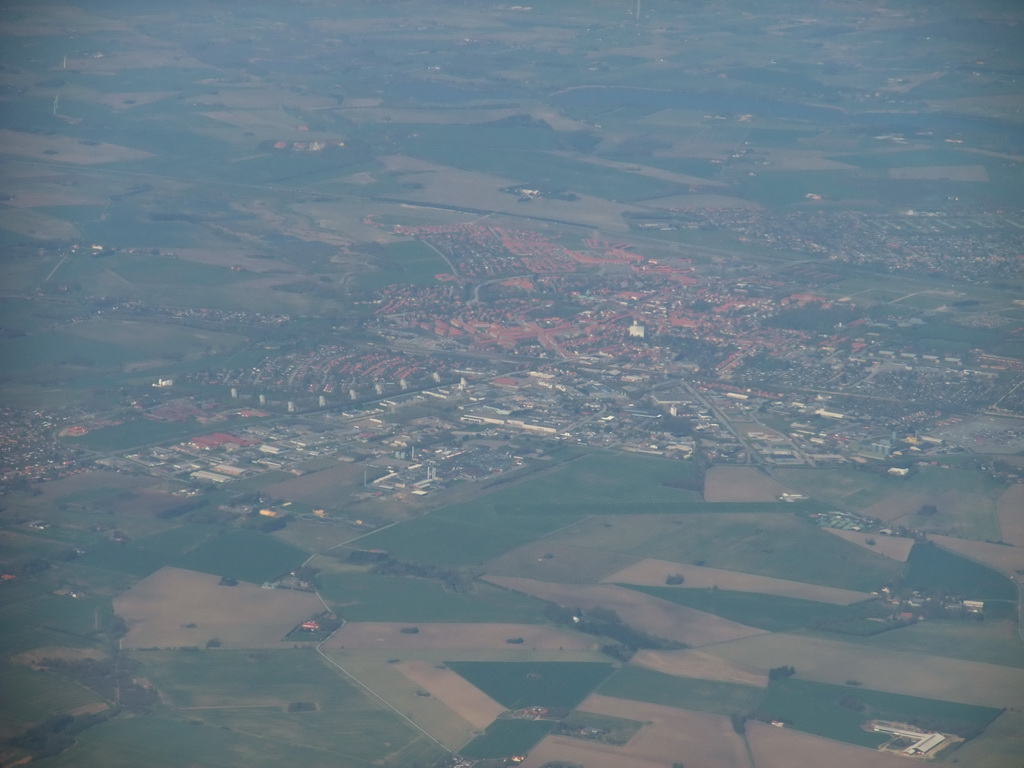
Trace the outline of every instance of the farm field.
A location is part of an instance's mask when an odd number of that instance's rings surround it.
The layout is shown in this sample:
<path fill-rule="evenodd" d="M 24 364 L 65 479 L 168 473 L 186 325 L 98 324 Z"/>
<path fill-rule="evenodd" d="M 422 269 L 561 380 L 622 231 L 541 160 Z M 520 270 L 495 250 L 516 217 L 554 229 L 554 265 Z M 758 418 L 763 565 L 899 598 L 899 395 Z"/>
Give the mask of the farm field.
<path fill-rule="evenodd" d="M 590 549 L 552 542 L 548 537 L 526 544 L 483 564 L 482 568 L 488 575 L 525 577 L 546 581 L 565 583 L 595 583 L 612 576 L 636 562 L 636 558 L 602 551 L 599 555 Z"/>
<path fill-rule="evenodd" d="M 843 541 L 800 519 L 791 512 L 787 514 L 736 514 L 640 515 L 625 517 L 597 517 L 581 521 L 547 537 L 546 542 L 642 558 L 651 558 L 864 592 L 875 590 L 900 573 L 900 564 Z"/>
<path fill-rule="evenodd" d="M 996 512 L 996 502 L 1006 490 L 1006 485 L 978 471 L 924 466 L 903 479 L 849 468 L 821 469 L 782 469 L 777 473 L 781 481 L 797 490 L 847 510 L 878 518 L 886 522 L 917 528 L 925 527 L 954 532 L 967 538 L 981 540 L 999 540 L 999 528 Z M 934 505 L 938 512 L 924 519 L 916 514 L 926 504 Z"/>
<path fill-rule="evenodd" d="M 629 587 L 650 596 L 696 609 L 768 631 L 784 631 L 802 628 L 838 631 L 860 624 L 867 618 L 883 618 L 891 613 L 891 608 L 876 600 L 846 606 L 772 595 L 717 589 L 690 589 L 662 586 L 634 586 Z"/>
<path fill-rule="evenodd" d="M 81 686 L 45 670 L 37 670 L 17 664 L 8 663 L 0 667 L 0 685 L 5 693 L 0 702 L 0 738 L 9 738 L 31 725 L 51 717 L 67 713 L 102 710 L 108 706 L 104 698 Z"/>
<path fill-rule="evenodd" d="M 867 638 L 851 636 L 842 638 L 847 641 L 884 649 L 917 653 L 930 656 L 942 656 L 1011 667 L 1024 667 L 1024 644 L 1018 635 L 1018 624 L 1016 620 L 986 618 L 983 622 L 952 620 L 931 620 L 916 623 L 891 632 L 886 632 Z"/>
<path fill-rule="evenodd" d="M 446 666 L 423 661 L 404 661 L 394 666 L 410 680 L 437 698 L 476 729 L 483 729 L 508 709 Z"/>
<path fill-rule="evenodd" d="M 709 469 L 705 474 L 703 495 L 706 502 L 770 502 L 777 501 L 782 493 L 788 491 L 786 487 L 751 467 L 716 466 Z"/>
<path fill-rule="evenodd" d="M 789 678 L 771 684 L 757 707 L 758 719 L 783 720 L 789 727 L 840 741 L 867 747 L 874 747 L 888 740 L 888 735 L 866 731 L 861 726 L 865 720 L 880 719 L 898 722 L 933 719 L 942 723 L 945 729 L 967 729 L 978 734 L 1001 713 L 1000 709 L 916 697 L 893 693 L 885 693 L 865 688 L 817 683 L 795 678 Z M 856 710 L 839 702 L 845 697 L 853 697 L 863 709 Z"/>
<path fill-rule="evenodd" d="M 966 599 L 1016 601 L 1018 592 L 1008 576 L 1024 566 L 1024 550 L 982 542 L 973 542 L 942 536 L 932 536 L 930 543 L 915 546 L 910 556 L 904 578 L 905 583 L 912 588 L 930 588 L 964 596 Z"/>
<path fill-rule="evenodd" d="M 722 766 L 749 767 L 742 739 L 733 732 L 728 718 L 653 704 L 630 701 L 594 694 L 584 701 L 579 710 L 614 717 L 636 718 L 645 724 L 623 747 L 563 736 L 549 736 L 531 753 L 523 764 L 529 768 L 538 768 L 549 761 L 569 761 L 595 768 L 659 768 L 677 761 L 696 768 L 715 768 Z"/>
<path fill-rule="evenodd" d="M 488 650 L 501 651 L 520 647 L 535 650 L 592 650 L 595 646 L 595 639 L 581 633 L 574 633 L 539 624 L 515 624 L 493 623 L 485 624 L 453 623 L 416 623 L 416 634 L 404 633 L 400 630 L 410 625 L 404 623 L 362 622 L 349 622 L 324 644 L 326 649 L 343 647 L 348 650 L 383 648 L 400 650 L 404 652 L 422 650 Z M 522 642 L 509 643 L 511 638 Z"/>
<path fill-rule="evenodd" d="M 1024 751 L 1024 713 L 1017 711 L 1005 711 L 987 728 L 982 738 L 969 741 L 958 750 L 954 756 L 961 764 L 981 768 L 1004 768 L 1014 765 Z"/>
<path fill-rule="evenodd" d="M 696 678 L 681 677 L 630 664 L 620 668 L 598 688 L 598 693 L 604 696 L 638 701 L 670 707 L 695 710 L 724 716 L 751 711 L 756 706 L 764 691 L 763 687 Z"/>
<path fill-rule="evenodd" d="M 1017 483 L 1011 486 L 997 499 L 996 506 L 1000 530 L 1000 540 L 1017 547 L 1024 547 L 1024 484 Z"/>
<path fill-rule="evenodd" d="M 871 597 L 868 593 L 749 574 L 740 572 L 650 559 L 646 559 L 611 574 L 602 581 L 625 585 L 648 586 L 664 586 L 669 576 L 680 575 L 685 581 L 677 588 L 696 589 L 716 588 L 844 605 L 860 602 Z"/>
<path fill-rule="evenodd" d="M 726 660 L 705 651 L 692 649 L 670 651 L 640 650 L 630 659 L 630 665 L 677 677 L 692 678 L 758 687 L 763 687 L 766 682 L 766 676 L 761 670 L 753 669 Z"/>
<path fill-rule="evenodd" d="M 406 749 L 411 751 L 405 759 L 415 759 L 416 752 L 429 752 L 427 739 L 330 668 L 318 655 L 292 650 L 247 652 L 219 650 L 188 653 L 183 651 L 149 652 L 138 655 L 149 677 L 172 702 L 177 712 L 208 725 L 257 734 L 272 744 L 299 742 L 317 751 L 329 752 L 353 761 L 371 761 L 380 754 L 381 746 L 390 741 L 393 760 Z M 314 709 L 287 712 L 289 705 L 300 702 L 316 705 Z M 400 759 L 395 760 L 396 765 L 407 765 Z"/>
<path fill-rule="evenodd" d="M 507 622 L 542 624 L 544 604 L 535 599 L 476 581 L 474 591 L 466 593 L 456 593 L 445 589 L 441 581 L 357 573 L 324 573 L 319 578 L 321 584 L 320 593 L 346 620 L 372 622 Z"/>
<path fill-rule="evenodd" d="M 873 552 L 900 562 L 906 562 L 910 555 L 914 542 L 912 538 L 896 536 L 884 536 L 868 534 L 855 531 L 847 531 L 831 528 L 822 528 L 828 533 L 835 535 L 848 542 L 864 547 Z"/>
<path fill-rule="evenodd" d="M 572 709 L 613 672 L 614 666 L 609 663 L 583 662 L 501 662 L 451 661 L 446 663 L 448 667 L 505 707 L 512 710 L 533 706 Z"/>
<path fill-rule="evenodd" d="M 732 663 L 767 673 L 769 669 L 782 665 L 795 666 L 798 679 L 840 685 L 851 679 L 860 681 L 865 688 L 926 698 L 992 707 L 1018 706 L 1024 699 L 1024 669 L 1005 666 L 866 646 L 862 644 L 797 634 L 774 633 L 711 646 L 705 650 Z"/>
<path fill-rule="evenodd" d="M 554 726 L 553 721 L 543 720 L 528 720 L 503 718 L 496 720 L 480 735 L 460 749 L 460 754 L 470 758 L 503 758 L 526 754 L 538 742 L 547 735 Z"/>
<path fill-rule="evenodd" d="M 124 618 L 130 628 L 122 643 L 128 648 L 202 646 L 215 637 L 227 648 L 279 648 L 282 640 L 294 626 L 324 608 L 315 595 L 296 591 L 263 589 L 251 584 L 240 583 L 233 587 L 219 586 L 217 576 L 165 566 L 114 600 L 115 611 Z"/>
<path fill-rule="evenodd" d="M 550 583 L 517 577 L 494 577 L 485 578 L 491 583 L 568 607 L 587 609 L 599 607 L 616 611 L 624 623 L 655 636 L 696 646 L 723 642 L 762 633 L 761 630 L 703 612 L 648 596 L 641 596 L 632 590 L 612 585 L 571 585 Z"/>
<path fill-rule="evenodd" d="M 920 561 L 922 568 L 929 566 L 934 562 L 936 567 L 951 566 L 955 569 L 947 578 L 967 588 L 986 593 L 993 599 L 1014 600 L 1013 587 L 1009 579 L 1011 574 L 1016 575 L 1017 569 L 1024 569 L 1024 548 L 972 541 L 932 534 L 929 539 L 935 543 L 937 552 L 927 551 L 930 556 Z M 1007 575 L 1005 579 L 999 575 Z"/>
<path fill-rule="evenodd" d="M 828 765 L 834 768 L 907 768 L 907 758 L 897 755 L 883 753 L 873 749 L 835 741 L 791 728 L 777 728 L 761 722 L 749 721 L 746 726 L 747 740 L 757 768 L 820 768 L 823 755 L 827 757 Z"/>
<path fill-rule="evenodd" d="M 105 539 L 91 546 L 78 562 L 82 565 L 145 577 L 168 565 L 243 580 L 256 585 L 276 578 L 299 566 L 307 557 L 307 553 L 269 535 L 251 530 L 228 531 L 184 524 L 125 544 Z"/>

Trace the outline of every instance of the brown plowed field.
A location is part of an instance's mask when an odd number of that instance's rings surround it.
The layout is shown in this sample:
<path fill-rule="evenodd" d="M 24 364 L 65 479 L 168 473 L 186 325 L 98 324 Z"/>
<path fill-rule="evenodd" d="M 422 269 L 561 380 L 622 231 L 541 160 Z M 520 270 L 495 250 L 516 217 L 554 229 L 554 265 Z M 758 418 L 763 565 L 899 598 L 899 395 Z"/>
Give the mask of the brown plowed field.
<path fill-rule="evenodd" d="M 866 593 L 750 574 L 735 571 L 683 564 L 655 559 L 646 559 L 603 578 L 603 582 L 641 585 L 646 586 L 665 586 L 667 577 L 674 575 L 682 575 L 685 583 L 678 588 L 709 588 L 713 586 L 723 589 L 774 595 L 845 605 L 862 601 L 871 597 Z"/>
<path fill-rule="evenodd" d="M 675 762 L 682 762 L 689 768 L 747 768 L 749 764 L 742 741 L 733 731 L 727 717 L 596 695 L 592 695 L 579 706 L 582 711 L 636 720 L 648 723 L 624 746 L 612 746 L 586 740 L 557 736 L 548 737 L 532 751 L 523 765 L 529 768 L 539 768 L 547 762 L 562 761 L 584 765 L 588 768 L 663 768 Z"/>
<path fill-rule="evenodd" d="M 186 646 L 204 646 L 209 639 L 219 638 L 224 648 L 256 648 L 281 647 L 281 640 L 300 622 L 324 609 L 315 595 L 291 590 L 271 590 L 243 583 L 233 587 L 218 586 L 219 577 L 182 569 L 165 567 L 143 580 L 114 600 L 114 610 L 128 623 L 129 631 L 122 641 L 125 648 L 172 648 Z"/>
<path fill-rule="evenodd" d="M 419 686 L 430 693 L 476 728 L 484 729 L 506 709 L 453 671 L 425 661 L 407 661 L 395 665 L 400 671 Z"/>
<path fill-rule="evenodd" d="M 913 539 L 904 537 L 886 536 L 875 534 L 867 534 L 855 531 L 845 531 L 829 528 L 823 528 L 826 532 L 833 534 L 847 541 L 875 552 L 883 556 L 902 562 L 906 562 L 914 543 Z M 873 545 L 866 543 L 869 539 L 875 541 Z"/>
<path fill-rule="evenodd" d="M 578 633 L 565 632 L 543 625 L 490 623 L 485 624 L 437 623 L 415 623 L 420 632 L 413 634 L 400 632 L 411 624 L 375 622 L 349 622 L 332 637 L 324 648 L 366 649 L 499 650 L 539 649 L 544 650 L 592 650 L 596 645 L 592 638 Z M 522 638 L 523 642 L 511 644 L 506 641 L 511 638 Z"/>
<path fill-rule="evenodd" d="M 765 634 L 763 630 L 757 629 L 700 611 L 661 600 L 624 588 L 608 585 L 574 585 L 545 582 L 515 577 L 488 576 L 486 580 L 500 586 L 557 603 L 565 607 L 579 607 L 585 609 L 599 607 L 615 610 L 626 624 L 656 636 L 686 643 L 692 646 L 723 642 L 753 635 Z"/>

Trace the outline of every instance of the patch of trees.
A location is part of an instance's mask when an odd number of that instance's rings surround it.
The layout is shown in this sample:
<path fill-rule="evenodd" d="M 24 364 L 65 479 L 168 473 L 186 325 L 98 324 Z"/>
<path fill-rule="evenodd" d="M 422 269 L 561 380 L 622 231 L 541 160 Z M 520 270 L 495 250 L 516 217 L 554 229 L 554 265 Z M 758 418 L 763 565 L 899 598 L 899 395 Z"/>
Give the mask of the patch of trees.
<path fill-rule="evenodd" d="M 416 563 L 398 560 L 387 555 L 382 559 L 377 560 L 371 571 L 375 574 L 382 575 L 431 579 L 441 581 L 445 588 L 457 594 L 467 594 L 473 591 L 473 576 L 458 569 L 431 564 Z"/>
<path fill-rule="evenodd" d="M 730 717 L 731 725 L 735 733 L 741 735 L 745 734 L 746 721 L 748 720 L 748 716 L 734 712 Z"/>
<path fill-rule="evenodd" d="M 666 585 L 675 586 L 683 584 L 685 580 L 684 576 L 680 574 L 674 574 L 667 577 L 665 581 Z"/>
<path fill-rule="evenodd" d="M 788 678 L 796 674 L 796 669 L 792 666 L 786 665 L 770 669 L 768 675 L 769 681 L 776 681 Z"/>
<path fill-rule="evenodd" d="M 6 740 L 9 746 L 29 752 L 33 761 L 59 754 L 73 745 L 78 734 L 113 717 L 120 711 L 113 709 L 93 714 L 74 716 L 67 714 L 54 716 L 28 728 L 21 734 Z"/>
<path fill-rule="evenodd" d="M 317 707 L 316 703 L 298 701 L 300 702 L 292 702 L 288 704 L 287 709 L 288 712 L 303 712 L 316 711 Z"/>
<path fill-rule="evenodd" d="M 421 631 L 418 627 L 414 626 L 410 626 L 406 627 L 402 627 L 399 631 L 404 634 L 417 634 Z"/>
<path fill-rule="evenodd" d="M 354 550 L 346 558 L 350 563 L 358 565 L 375 564 L 389 559 L 390 555 L 386 551 L 378 550 Z"/>
<path fill-rule="evenodd" d="M 867 704 L 852 694 L 848 693 L 842 696 L 837 700 L 837 704 L 842 707 L 858 713 L 863 713 L 868 708 Z"/>
<path fill-rule="evenodd" d="M 936 506 L 931 504 L 923 504 L 917 512 L 918 515 L 925 516 L 933 516 L 939 512 Z"/>
<path fill-rule="evenodd" d="M 598 607 L 585 610 L 574 608 L 563 608 L 553 604 L 545 608 L 545 615 L 558 624 L 568 626 L 587 634 L 607 638 L 616 642 L 602 646 L 602 651 L 613 658 L 626 662 L 638 650 L 643 649 L 666 650 L 675 650 L 688 648 L 686 644 L 654 636 L 634 628 L 623 622 L 614 610 Z"/>

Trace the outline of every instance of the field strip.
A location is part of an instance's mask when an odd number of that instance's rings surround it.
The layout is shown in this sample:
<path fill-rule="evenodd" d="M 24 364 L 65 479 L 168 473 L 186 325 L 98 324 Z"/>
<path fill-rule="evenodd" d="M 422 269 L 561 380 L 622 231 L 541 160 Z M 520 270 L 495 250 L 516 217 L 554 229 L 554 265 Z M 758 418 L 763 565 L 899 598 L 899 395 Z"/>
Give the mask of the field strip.
<path fill-rule="evenodd" d="M 476 728 L 483 729 L 504 712 L 505 708 L 453 671 L 428 662 L 420 661 L 406 661 L 396 665 L 398 669 L 412 681 L 430 693 Z"/>
<path fill-rule="evenodd" d="M 766 671 L 783 663 L 795 666 L 798 678 L 841 685 L 852 679 L 859 681 L 864 688 L 927 698 L 1000 708 L 1024 706 L 1024 669 L 904 651 L 896 651 L 816 637 L 781 633 L 745 638 L 707 648 L 708 652 L 740 666 Z"/>
<path fill-rule="evenodd" d="M 1017 483 L 1013 485 L 1002 494 L 997 502 L 997 513 L 1001 536 L 1001 540 L 1011 545 L 1024 547 L 1024 484 Z"/>
<path fill-rule="evenodd" d="M 401 632 L 409 623 L 381 622 L 348 622 L 323 646 L 328 649 L 360 650 L 364 649 L 466 650 L 516 651 L 520 649 L 545 650 L 592 650 L 596 644 L 593 638 L 581 634 L 557 629 L 546 625 L 529 624 L 479 623 L 416 623 L 417 633 Z"/>
<path fill-rule="evenodd" d="M 951 551 L 986 565 L 1006 575 L 1012 579 L 1018 575 L 1017 570 L 1024 570 L 1024 548 L 969 540 L 934 534 L 929 534 L 929 539 L 940 546 Z"/>
<path fill-rule="evenodd" d="M 626 624 L 656 636 L 697 646 L 724 642 L 754 635 L 764 634 L 764 630 L 757 629 L 694 609 L 638 593 L 632 590 L 607 584 L 591 585 L 578 585 L 546 582 L 517 577 L 486 576 L 484 580 L 499 586 L 554 602 L 564 606 L 572 606 L 584 609 L 600 607 L 616 611 Z"/>
<path fill-rule="evenodd" d="M 821 768 L 822 764 L 833 768 L 908 768 L 916 762 L 904 757 L 828 739 L 788 728 L 779 728 L 755 721 L 748 721 L 746 728 L 746 733 L 757 768 Z"/>
<path fill-rule="evenodd" d="M 684 583 L 678 588 L 715 588 L 772 595 L 844 605 L 860 602 L 872 598 L 870 594 L 839 588 L 823 586 L 794 581 L 701 566 L 689 565 L 655 559 L 645 559 L 605 577 L 603 583 L 633 584 L 640 586 L 665 586 L 667 578 L 674 575 L 684 576 Z"/>
<path fill-rule="evenodd" d="M 705 651 L 689 649 L 680 651 L 666 651 L 644 650 L 639 651 L 630 659 L 630 664 L 675 676 L 734 683 L 762 687 L 766 684 L 766 675 L 759 670 L 752 670 Z"/>
<path fill-rule="evenodd" d="M 914 543 L 914 539 L 905 537 L 879 535 L 875 534 L 867 534 L 855 531 L 847 531 L 831 528 L 822 528 L 825 532 L 835 535 L 853 544 L 863 547 L 880 555 L 902 562 L 906 562 Z M 873 544 L 868 543 L 870 540 Z"/>

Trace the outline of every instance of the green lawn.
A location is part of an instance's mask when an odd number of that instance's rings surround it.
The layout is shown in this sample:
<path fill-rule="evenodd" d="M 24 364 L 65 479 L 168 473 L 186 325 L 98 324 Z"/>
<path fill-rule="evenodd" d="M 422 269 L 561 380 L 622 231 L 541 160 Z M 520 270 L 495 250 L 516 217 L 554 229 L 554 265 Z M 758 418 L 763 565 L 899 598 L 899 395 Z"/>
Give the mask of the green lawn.
<path fill-rule="evenodd" d="M 673 676 L 641 667 L 627 665 L 620 669 L 599 687 L 598 693 L 614 697 L 722 715 L 741 714 L 751 711 L 756 705 L 763 693 L 763 689 L 747 685 Z"/>
<path fill-rule="evenodd" d="M 496 662 L 448 661 L 447 666 L 501 704 L 511 710 L 534 706 L 569 709 L 573 708 L 606 679 L 615 667 L 611 663 L 589 662 Z"/>

